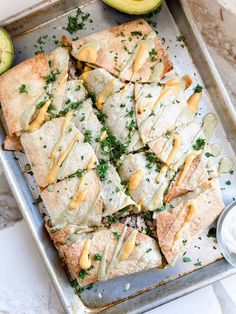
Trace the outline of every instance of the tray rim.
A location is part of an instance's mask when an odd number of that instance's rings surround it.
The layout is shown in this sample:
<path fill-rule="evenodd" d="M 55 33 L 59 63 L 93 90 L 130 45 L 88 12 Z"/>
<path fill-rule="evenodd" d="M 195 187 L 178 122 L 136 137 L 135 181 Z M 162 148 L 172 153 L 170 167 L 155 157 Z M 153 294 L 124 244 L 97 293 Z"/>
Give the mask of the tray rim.
<path fill-rule="evenodd" d="M 33 205 L 30 206 L 22 192 L 22 188 L 17 184 L 16 175 L 10 166 L 11 161 L 4 155 L 7 153 L 0 149 L 0 158 L 3 169 L 5 175 L 26 223 L 28 227 L 41 256 L 59 297 L 67 313 L 78 313 L 78 311 L 88 312 L 76 294 L 74 299 L 78 299 L 75 308 L 66 297 L 59 281 L 51 266 L 47 255 L 37 234 L 36 230 L 32 224 L 30 215 L 28 213 Z M 193 32 L 201 46 L 202 52 L 215 79 L 219 89 L 221 91 L 224 102 L 232 118 L 233 125 L 236 127 L 236 112 L 229 96 L 226 90 L 222 80 L 216 68 L 204 41 L 202 36 L 193 20 L 191 12 L 186 0 L 178 0 L 177 3 L 180 4 L 182 9 L 192 28 Z M 221 260 L 213 263 L 214 264 L 220 262 L 225 269 L 219 274 L 215 274 L 211 279 L 207 278 L 188 287 L 183 288 L 175 293 L 170 294 L 168 297 L 152 301 L 149 305 L 143 307 L 138 311 L 146 309 L 145 311 L 171 301 L 224 278 L 231 275 L 236 274 L 236 270 L 229 266 L 225 260 Z M 45 0 L 17 14 L 13 15 L 6 19 L 0 21 L 0 26 L 10 27 L 13 23 L 16 24 L 31 15 L 41 11 L 53 5 L 57 5 L 65 0 Z M 131 299 L 118 302 L 116 306 L 109 307 L 105 309 L 99 308 L 99 312 L 103 310 L 103 313 L 113 313 L 109 310 L 118 310 L 121 305 L 132 300 L 136 300 L 136 296 Z M 79 5 L 87 4 L 95 0 L 89 1 L 84 0 L 80 3 L 73 1 L 74 4 L 72 8 L 66 10 L 64 13 L 74 9 Z M 137 296 L 144 296 L 148 294 L 148 292 L 157 291 L 159 287 L 152 289 Z M 173 15 L 173 13 L 170 7 L 171 0 L 166 0 L 168 8 Z M 177 279 L 178 280 L 184 277 L 187 278 L 196 272 L 193 272 Z M 211 264 L 197 271 L 198 272 L 213 265 Z M 136 309 L 129 312 L 136 313 Z M 23 34 L 27 32 L 27 30 L 23 30 Z M 92 312 L 97 312 L 95 308 Z M 172 283 L 170 282 L 165 285 Z"/>

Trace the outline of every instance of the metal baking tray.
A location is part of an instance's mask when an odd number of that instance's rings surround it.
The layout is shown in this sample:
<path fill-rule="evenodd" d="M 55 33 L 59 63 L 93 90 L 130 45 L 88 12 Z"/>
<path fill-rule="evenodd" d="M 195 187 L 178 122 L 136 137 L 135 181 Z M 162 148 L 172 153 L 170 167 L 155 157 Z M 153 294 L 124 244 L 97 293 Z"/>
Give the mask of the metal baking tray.
<path fill-rule="evenodd" d="M 5 173 L 29 229 L 47 268 L 62 303 L 67 313 L 84 313 L 88 312 L 117 313 L 140 313 L 170 301 L 236 272 L 222 257 L 214 239 L 204 234 L 187 250 L 186 256 L 191 257 L 192 263 L 184 263 L 181 258 L 174 267 L 161 270 L 154 269 L 124 277 L 120 277 L 106 282 L 95 283 L 91 289 L 87 289 L 80 295 L 72 287 L 58 255 L 45 230 L 43 220 L 38 209 L 34 204 L 34 200 L 38 195 L 38 190 L 27 166 L 27 161 L 24 154 L 8 152 L 0 150 L 0 158 Z M 220 120 L 212 142 L 220 143 L 223 149 L 221 156 L 227 156 L 235 160 L 236 146 L 236 113 L 202 39 L 192 19 L 186 0 L 168 1 L 163 6 L 161 11 L 148 18 L 167 48 L 178 72 L 182 75 L 189 73 L 193 78 L 194 86 L 198 83 L 206 87 L 200 111 L 199 118 L 208 112 L 215 112 Z M 47 0 L 8 19 L 0 22 L 13 36 L 16 52 L 16 64 L 30 57 L 42 46 L 45 51 L 49 51 L 55 47 L 55 40 L 62 35 L 69 35 L 63 28 L 67 23 L 67 16 L 75 13 L 77 7 L 82 7 L 83 12 L 89 12 L 94 23 L 88 23 L 85 29 L 77 32 L 72 38 L 89 34 L 135 18 L 118 12 L 106 6 L 99 0 Z M 221 178 L 221 188 L 225 204 L 231 203 L 236 183 L 236 176 L 230 174 Z M 2 127 L 0 133 L 0 140 L 3 144 L 5 134 Z M 176 40 L 180 35 L 184 35 L 185 42 Z M 124 287 L 128 281 L 131 288 L 126 292 Z M 199 264 L 199 258 L 203 267 L 199 267 L 192 264 Z M 224 185 L 227 180 L 231 182 L 230 186 Z M 41 35 L 41 41 L 37 40 Z"/>

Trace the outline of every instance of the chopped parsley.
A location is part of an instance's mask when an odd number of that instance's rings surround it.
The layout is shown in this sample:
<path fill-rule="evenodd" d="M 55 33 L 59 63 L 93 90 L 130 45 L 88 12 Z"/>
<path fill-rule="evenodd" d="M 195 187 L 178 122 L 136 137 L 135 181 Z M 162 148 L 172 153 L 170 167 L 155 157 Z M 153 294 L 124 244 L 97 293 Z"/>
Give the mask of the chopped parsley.
<path fill-rule="evenodd" d="M 191 259 L 188 257 L 183 257 L 183 262 L 191 262 Z"/>
<path fill-rule="evenodd" d="M 89 99 L 90 97 L 92 101 L 94 103 L 96 103 L 96 94 L 92 92 L 89 92 L 88 95 Z"/>
<path fill-rule="evenodd" d="M 153 61 L 155 61 L 157 56 L 157 50 L 156 52 L 155 48 L 152 48 L 149 52 L 150 59 Z"/>
<path fill-rule="evenodd" d="M 57 78 L 60 73 L 58 69 L 54 69 L 56 70 L 52 70 L 50 74 L 44 77 L 46 84 L 49 84 L 56 81 Z"/>
<path fill-rule="evenodd" d="M 205 155 L 207 158 L 211 157 L 215 157 L 214 156 L 212 153 L 208 152 L 206 152 Z"/>
<path fill-rule="evenodd" d="M 94 260 L 97 261 L 98 261 L 102 260 L 102 256 L 98 253 L 97 252 L 94 256 Z"/>
<path fill-rule="evenodd" d="M 84 28 L 85 24 L 85 22 L 89 19 L 90 15 L 91 14 L 82 12 L 80 8 L 78 8 L 75 16 L 68 16 L 68 23 L 66 27 L 62 27 L 71 34 L 79 30 L 81 30 Z M 89 21 L 93 22 L 92 21 L 91 18 Z"/>
<path fill-rule="evenodd" d="M 92 138 L 92 134 L 91 130 L 86 130 L 84 134 L 84 142 L 86 142 L 90 144 L 91 144 Z"/>
<path fill-rule="evenodd" d="M 82 86 L 78 85 L 75 90 L 76 91 L 80 91 L 81 87 Z"/>
<path fill-rule="evenodd" d="M 146 154 L 146 158 L 148 162 L 146 165 L 146 168 L 151 169 L 152 169 L 153 166 L 156 166 L 156 169 L 159 173 L 162 167 L 162 165 L 161 161 L 159 161 L 154 153 L 148 152 Z"/>
<path fill-rule="evenodd" d="M 202 265 L 201 261 L 198 260 L 197 263 L 194 264 L 194 266 L 201 267 Z"/>
<path fill-rule="evenodd" d="M 148 253 L 152 251 L 152 248 L 150 248 L 146 250 L 146 253 Z"/>
<path fill-rule="evenodd" d="M 120 237 L 117 231 L 114 231 L 113 234 L 117 241 L 118 241 Z"/>
<path fill-rule="evenodd" d="M 231 181 L 229 180 L 224 183 L 227 185 L 231 185 Z"/>
<path fill-rule="evenodd" d="M 145 220 L 147 220 L 152 221 L 153 219 L 153 212 L 149 211 L 148 211 L 146 212 L 145 212 L 143 216 Z"/>
<path fill-rule="evenodd" d="M 33 204 L 36 205 L 42 202 L 43 201 L 41 197 L 42 196 L 38 196 L 38 198 L 34 200 Z"/>
<path fill-rule="evenodd" d="M 176 40 L 179 42 L 185 42 L 185 37 L 182 35 L 181 35 L 177 37 L 176 36 Z"/>
<path fill-rule="evenodd" d="M 20 94 L 24 93 L 28 94 L 27 87 L 25 84 L 21 84 L 19 88 L 19 92 Z"/>
<path fill-rule="evenodd" d="M 135 120 L 131 120 L 131 122 L 126 124 L 126 128 L 130 131 L 128 132 L 131 132 L 137 128 Z"/>
<path fill-rule="evenodd" d="M 71 284 L 73 288 L 76 288 L 78 285 L 78 283 L 76 279 L 75 278 L 72 282 L 71 280 Z"/>
<path fill-rule="evenodd" d="M 127 148 L 127 144 L 124 144 L 119 141 L 116 137 L 111 134 L 109 130 L 107 130 L 107 137 L 100 142 L 101 144 L 101 153 L 105 156 L 109 156 L 110 160 L 113 162 L 120 159 L 121 156 L 125 154 Z"/>
<path fill-rule="evenodd" d="M 205 139 L 199 138 L 195 141 L 197 142 L 192 146 L 194 150 L 198 150 L 196 151 L 203 149 L 206 143 Z"/>
<path fill-rule="evenodd" d="M 97 117 L 98 119 L 101 123 L 105 123 L 106 114 L 101 111 L 98 111 L 97 113 Z"/>
<path fill-rule="evenodd" d="M 216 229 L 217 228 L 213 227 L 209 229 L 208 232 L 207 236 L 209 237 L 216 238 Z"/>
<path fill-rule="evenodd" d="M 142 32 L 140 31 L 132 31 L 131 34 L 133 36 L 142 36 Z"/>
<path fill-rule="evenodd" d="M 69 179 L 71 179 L 75 177 L 80 178 L 82 178 L 84 174 L 83 171 L 84 170 L 79 170 L 81 169 L 77 170 L 74 174 L 68 176 Z"/>
<path fill-rule="evenodd" d="M 101 159 L 99 162 L 99 164 L 97 166 L 97 173 L 100 178 L 101 181 L 104 181 L 107 177 L 107 173 L 109 168 L 108 164 L 105 160 Z"/>
<path fill-rule="evenodd" d="M 80 279 L 85 279 L 85 278 L 88 274 L 88 273 L 85 269 L 81 269 L 79 272 L 79 274 L 78 274 Z"/>
<path fill-rule="evenodd" d="M 194 89 L 194 93 L 201 93 L 203 89 L 203 87 L 198 84 Z"/>

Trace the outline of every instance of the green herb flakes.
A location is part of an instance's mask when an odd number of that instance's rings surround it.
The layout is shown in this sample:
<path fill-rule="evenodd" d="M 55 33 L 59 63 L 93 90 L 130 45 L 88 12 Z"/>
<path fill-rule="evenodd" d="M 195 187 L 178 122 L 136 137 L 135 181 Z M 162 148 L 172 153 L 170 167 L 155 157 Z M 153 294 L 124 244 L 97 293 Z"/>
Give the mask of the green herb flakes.
<path fill-rule="evenodd" d="M 25 93 L 28 94 L 27 87 L 25 84 L 21 84 L 19 88 L 19 93 L 21 94 Z"/>
<path fill-rule="evenodd" d="M 86 22 L 90 17 L 90 15 L 91 14 L 82 12 L 80 8 L 78 8 L 75 16 L 68 16 L 68 22 L 67 26 L 63 28 L 71 34 L 79 30 L 82 30 L 84 27 Z M 89 21 L 92 22 L 91 18 Z"/>

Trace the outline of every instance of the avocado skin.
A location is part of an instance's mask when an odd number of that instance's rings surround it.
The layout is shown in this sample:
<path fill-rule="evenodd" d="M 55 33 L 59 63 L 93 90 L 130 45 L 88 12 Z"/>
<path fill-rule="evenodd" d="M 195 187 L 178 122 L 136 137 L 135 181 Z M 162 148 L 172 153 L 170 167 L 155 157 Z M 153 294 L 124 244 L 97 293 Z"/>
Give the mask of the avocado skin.
<path fill-rule="evenodd" d="M 162 4 L 164 0 L 147 0 L 149 1 L 153 1 L 153 5 L 152 7 L 145 10 L 141 10 L 138 5 L 138 0 L 135 7 L 131 10 L 119 5 L 116 0 L 102 0 L 104 3 L 120 11 L 131 15 L 135 15 L 146 14 L 151 12 L 157 9 Z M 130 0 L 126 0 L 127 2 Z"/>
<path fill-rule="evenodd" d="M 12 67 L 14 59 L 14 45 L 10 36 L 6 30 L 4 28 L 0 27 L 0 36 L 1 38 L 0 43 L 1 41 L 2 40 L 7 41 L 8 45 L 8 51 L 4 51 L 1 53 L 5 56 L 1 59 L 4 59 L 4 63 L 3 65 L 0 58 L 0 75 L 2 74 Z M 0 46 L 0 50 L 1 52 L 1 48 Z"/>

